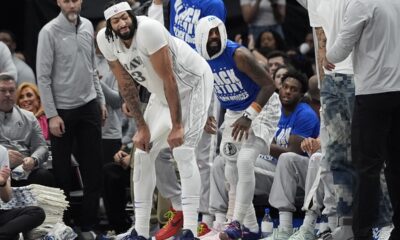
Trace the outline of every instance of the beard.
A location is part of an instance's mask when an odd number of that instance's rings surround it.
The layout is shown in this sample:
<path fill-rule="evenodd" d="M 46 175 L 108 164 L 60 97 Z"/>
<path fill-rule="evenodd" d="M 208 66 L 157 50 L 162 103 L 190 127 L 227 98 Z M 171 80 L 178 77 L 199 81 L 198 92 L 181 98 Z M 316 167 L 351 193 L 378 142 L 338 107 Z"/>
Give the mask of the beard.
<path fill-rule="evenodd" d="M 67 13 L 66 15 L 67 19 L 71 22 L 75 22 L 77 20 L 78 16 L 78 14 L 74 12 L 70 12 L 72 13 Z"/>
<path fill-rule="evenodd" d="M 218 53 L 221 49 L 221 41 L 220 39 L 218 40 L 211 41 L 207 43 L 207 52 L 210 58 L 211 57 L 212 57 Z"/>
<path fill-rule="evenodd" d="M 119 31 L 115 31 L 116 35 L 121 39 L 124 40 L 128 40 L 132 38 L 134 34 L 135 28 L 134 30 L 133 23 L 129 28 L 129 32 L 121 33 Z"/>

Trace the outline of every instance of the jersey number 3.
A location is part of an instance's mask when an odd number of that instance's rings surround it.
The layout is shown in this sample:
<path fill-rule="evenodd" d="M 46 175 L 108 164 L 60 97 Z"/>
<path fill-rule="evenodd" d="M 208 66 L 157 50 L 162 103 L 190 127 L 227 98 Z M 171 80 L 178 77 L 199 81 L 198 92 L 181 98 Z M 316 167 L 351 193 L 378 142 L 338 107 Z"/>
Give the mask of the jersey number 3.
<path fill-rule="evenodd" d="M 137 71 L 135 71 L 131 73 L 131 75 L 135 81 L 140 82 L 142 82 L 146 80 L 142 73 L 143 72 Z"/>

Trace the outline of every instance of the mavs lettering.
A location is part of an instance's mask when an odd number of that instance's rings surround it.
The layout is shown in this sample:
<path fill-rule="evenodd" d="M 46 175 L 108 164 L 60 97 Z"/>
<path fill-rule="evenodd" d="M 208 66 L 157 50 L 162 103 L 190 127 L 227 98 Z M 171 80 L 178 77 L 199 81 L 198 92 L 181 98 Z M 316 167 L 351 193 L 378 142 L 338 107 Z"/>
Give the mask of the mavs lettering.
<path fill-rule="evenodd" d="M 201 10 L 187 4 L 183 4 L 181 0 L 177 0 L 174 6 L 176 14 L 173 28 L 174 36 L 179 38 L 192 45 L 196 44 L 194 38 L 195 34 L 194 31 L 197 24 L 200 18 Z"/>
<path fill-rule="evenodd" d="M 248 92 L 244 88 L 241 81 L 237 78 L 233 69 L 228 69 L 226 70 L 222 70 L 214 73 L 214 88 L 219 99 L 224 102 L 229 101 L 241 101 L 247 99 L 249 96 Z"/>
<path fill-rule="evenodd" d="M 143 69 L 143 63 L 142 59 L 138 56 L 135 57 L 135 58 L 131 60 L 128 64 L 123 64 L 124 68 L 127 70 L 134 80 L 138 82 L 142 82 L 146 80 L 146 78 L 144 77 L 142 72 L 137 69 L 138 67 L 142 67 Z"/>

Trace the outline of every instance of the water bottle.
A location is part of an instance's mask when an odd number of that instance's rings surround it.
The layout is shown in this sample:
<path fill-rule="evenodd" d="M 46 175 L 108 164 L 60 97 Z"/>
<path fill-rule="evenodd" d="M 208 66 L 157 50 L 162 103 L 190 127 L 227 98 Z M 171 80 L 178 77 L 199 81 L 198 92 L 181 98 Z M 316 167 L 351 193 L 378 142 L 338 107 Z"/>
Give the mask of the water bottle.
<path fill-rule="evenodd" d="M 261 225 L 261 233 L 263 238 L 265 238 L 271 235 L 272 235 L 273 231 L 273 222 L 270 216 L 270 209 L 268 208 L 265 209 L 265 214 L 262 220 Z"/>

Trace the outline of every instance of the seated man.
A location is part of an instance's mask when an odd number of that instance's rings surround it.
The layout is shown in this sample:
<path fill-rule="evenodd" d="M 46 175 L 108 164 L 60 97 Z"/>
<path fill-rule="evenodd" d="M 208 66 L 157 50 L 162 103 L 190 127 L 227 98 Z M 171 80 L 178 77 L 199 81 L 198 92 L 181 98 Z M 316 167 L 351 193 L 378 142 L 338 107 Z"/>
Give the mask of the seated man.
<path fill-rule="evenodd" d="M 21 166 L 20 173 L 29 174 L 26 180 L 14 181 L 14 178 L 11 186 L 22 186 L 34 183 L 49 186 L 54 186 L 54 180 L 52 174 L 47 170 L 40 167 L 47 160 L 48 154 L 48 149 L 39 124 L 35 116 L 30 112 L 20 108 L 16 104 L 16 83 L 13 77 L 6 75 L 0 75 L 0 144 L 7 149 L 10 161 L 10 167 L 15 173 L 18 169 L 16 167 Z"/>
<path fill-rule="evenodd" d="M 289 72 L 282 78 L 282 87 L 280 90 L 280 97 L 283 107 L 281 120 L 278 125 L 279 130 L 277 131 L 270 153 L 274 158 L 278 159 L 277 164 L 276 171 L 269 198 L 269 203 L 279 210 L 279 218 L 280 224 L 279 228 L 268 240 L 288 239 L 293 234 L 292 218 L 293 212 L 296 212 L 295 201 L 296 191 L 298 187 L 305 189 L 305 184 L 309 160 L 301 148 L 301 144 L 302 140 L 309 137 L 314 138 L 318 137 L 320 126 L 318 116 L 308 104 L 300 102 L 307 91 L 307 80 L 304 75 Z M 305 221 L 311 219 L 306 217 Z"/>
<path fill-rule="evenodd" d="M 38 207 L 25 207 L 23 208 L 14 209 L 8 210 L 0 210 L 0 239 L 18 239 L 19 233 L 28 231 L 42 224 L 45 218 L 45 214 L 42 208 Z M 8 202 L 12 197 L 12 192 L 10 182 L 10 172 L 8 154 L 6 149 L 2 146 L 0 146 L 0 199 L 4 202 Z M 0 95 L 3 94 L 0 90 Z"/>

